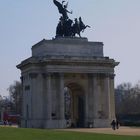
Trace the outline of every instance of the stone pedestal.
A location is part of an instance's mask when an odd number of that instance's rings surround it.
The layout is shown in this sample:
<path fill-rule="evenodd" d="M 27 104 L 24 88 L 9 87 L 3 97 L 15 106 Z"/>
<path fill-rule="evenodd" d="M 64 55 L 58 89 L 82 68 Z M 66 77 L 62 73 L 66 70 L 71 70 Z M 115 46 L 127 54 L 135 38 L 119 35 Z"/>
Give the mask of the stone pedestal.
<path fill-rule="evenodd" d="M 44 39 L 38 43 L 32 46 L 32 56 L 29 58 L 23 61 L 17 66 L 21 71 L 23 86 L 23 106 L 22 127 L 47 128 L 66 128 L 69 124 L 69 126 L 80 127 L 89 127 L 89 125 L 93 127 L 109 127 L 111 120 L 115 118 L 114 95 L 114 67 L 119 64 L 114 60 L 104 56 L 103 51 L 103 42 L 90 42 L 85 38 L 56 38 L 52 40 L 46 40 Z M 66 102 L 65 98 L 64 87 L 67 87 L 71 91 L 70 95 L 71 101 L 69 120 L 66 116 Z"/>

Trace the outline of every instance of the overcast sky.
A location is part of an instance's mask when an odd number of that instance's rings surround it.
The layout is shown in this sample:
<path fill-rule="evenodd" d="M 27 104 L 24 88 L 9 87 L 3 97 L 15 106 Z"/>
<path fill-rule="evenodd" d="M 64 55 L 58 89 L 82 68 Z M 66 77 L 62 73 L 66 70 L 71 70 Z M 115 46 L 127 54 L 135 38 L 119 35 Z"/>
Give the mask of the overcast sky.
<path fill-rule="evenodd" d="M 140 0 L 75 0 L 69 0 L 69 5 L 68 9 L 73 11 L 73 14 L 68 16 L 72 19 L 81 16 L 84 22 L 92 27 L 91 29 L 87 29 L 82 35 L 83 37 L 87 37 L 89 41 L 100 41 L 104 43 L 104 56 L 108 56 L 120 62 L 119 66 L 115 68 L 116 77 L 115 78 L 115 86 L 123 82 L 130 82 L 134 85 L 140 78 L 140 62 L 139 64 L 140 56 Z M 21 61 L 31 56 L 31 46 L 35 44 L 44 38 L 46 39 L 50 39 L 55 36 L 55 29 L 59 19 L 60 15 L 52 0 L 0 0 L 0 94 L 4 96 L 8 95 L 7 88 L 16 80 L 20 80 L 20 71 L 16 67 Z"/>

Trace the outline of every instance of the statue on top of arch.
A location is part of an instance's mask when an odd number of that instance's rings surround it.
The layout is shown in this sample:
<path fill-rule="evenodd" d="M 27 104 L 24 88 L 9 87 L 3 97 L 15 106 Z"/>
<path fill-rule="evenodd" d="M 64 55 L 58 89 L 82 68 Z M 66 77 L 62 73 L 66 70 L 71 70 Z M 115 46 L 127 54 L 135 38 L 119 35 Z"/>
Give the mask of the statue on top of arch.
<path fill-rule="evenodd" d="M 56 0 L 53 0 L 54 3 L 57 7 L 59 12 L 62 16 L 59 18 L 59 22 L 56 29 L 56 37 L 73 37 L 77 34 L 78 34 L 80 38 L 81 36 L 81 34 L 79 33 L 84 32 L 84 31 L 87 27 L 91 28 L 90 27 L 89 25 L 85 25 L 83 22 L 81 17 L 78 18 L 80 19 L 75 18 L 74 21 L 72 20 L 68 17 L 68 13 L 71 14 L 72 14 L 72 11 L 67 10 L 68 5 L 68 1 L 65 5 L 65 1 L 61 1 L 63 2 L 61 3 Z"/>

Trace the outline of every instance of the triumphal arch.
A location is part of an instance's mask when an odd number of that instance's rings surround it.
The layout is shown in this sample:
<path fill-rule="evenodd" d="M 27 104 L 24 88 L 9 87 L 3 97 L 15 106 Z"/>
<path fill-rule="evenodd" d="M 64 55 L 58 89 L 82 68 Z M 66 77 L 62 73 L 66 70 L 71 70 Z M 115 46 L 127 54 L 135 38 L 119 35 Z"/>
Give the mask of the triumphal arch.
<path fill-rule="evenodd" d="M 74 24 L 72 25 L 68 24 L 69 20 L 65 13 L 64 12 L 60 20 L 62 28 L 60 27 L 60 23 L 58 23 L 56 34 L 56 37 L 51 40 L 44 39 L 38 43 L 32 46 L 32 56 L 29 58 L 23 61 L 17 66 L 21 71 L 21 77 L 23 89 L 23 109 L 22 114 L 21 127 L 42 128 L 56 128 L 79 127 L 109 127 L 112 120 L 115 119 L 114 92 L 114 68 L 119 64 L 114 60 L 104 56 L 103 49 L 103 42 L 90 42 L 87 38 L 79 37 L 75 37 L 76 31 L 79 31 L 79 27 L 83 28 L 90 27 L 81 23 L 80 18 L 78 24 L 78 30 Z M 61 8 L 64 8 L 62 3 L 57 3 L 58 1 L 54 0 L 55 5 L 59 8 L 58 6 L 62 6 Z M 80 36 L 80 32 L 76 33 Z M 67 30 L 68 25 L 70 25 Z M 75 27 L 73 31 L 73 26 Z"/>

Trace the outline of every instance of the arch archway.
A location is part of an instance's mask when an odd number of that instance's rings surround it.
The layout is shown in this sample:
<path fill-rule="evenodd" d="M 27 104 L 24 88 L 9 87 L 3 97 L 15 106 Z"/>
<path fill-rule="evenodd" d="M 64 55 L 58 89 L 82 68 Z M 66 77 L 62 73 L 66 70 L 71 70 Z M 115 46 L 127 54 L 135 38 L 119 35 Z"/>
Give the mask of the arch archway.
<path fill-rule="evenodd" d="M 67 121 L 70 127 L 84 127 L 85 125 L 85 96 L 83 88 L 78 84 L 76 83 L 70 83 L 68 84 L 67 84 L 64 90 L 65 96 L 65 118 Z"/>

